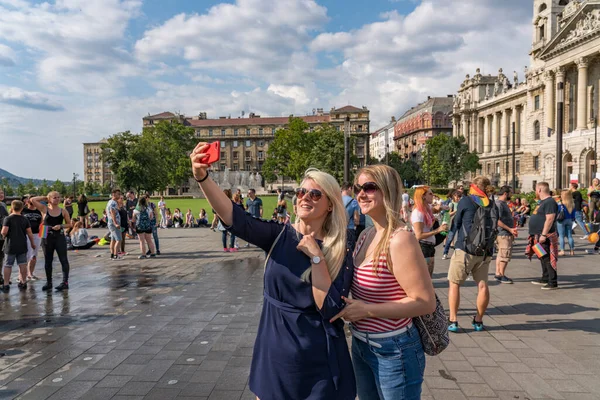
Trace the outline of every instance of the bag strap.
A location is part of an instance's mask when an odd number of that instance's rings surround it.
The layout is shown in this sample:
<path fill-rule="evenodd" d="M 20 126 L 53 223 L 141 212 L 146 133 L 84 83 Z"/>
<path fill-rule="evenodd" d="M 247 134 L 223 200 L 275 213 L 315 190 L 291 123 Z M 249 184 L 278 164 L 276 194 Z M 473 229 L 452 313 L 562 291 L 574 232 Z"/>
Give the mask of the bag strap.
<path fill-rule="evenodd" d="M 266 270 L 266 268 L 268 261 L 270 258 L 272 252 L 279 240 L 282 235 L 286 229 L 285 225 L 283 228 L 276 238 L 271 247 L 265 259 L 264 270 L 265 272 Z"/>

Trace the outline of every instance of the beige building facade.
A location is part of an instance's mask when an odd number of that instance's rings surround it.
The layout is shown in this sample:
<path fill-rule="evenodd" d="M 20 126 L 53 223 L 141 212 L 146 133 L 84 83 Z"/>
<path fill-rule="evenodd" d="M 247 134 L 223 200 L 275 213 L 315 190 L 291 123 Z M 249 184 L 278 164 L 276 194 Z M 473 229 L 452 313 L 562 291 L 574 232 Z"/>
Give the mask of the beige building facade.
<path fill-rule="evenodd" d="M 150 127 L 161 121 L 168 120 L 178 121 L 194 129 L 197 138 L 209 142 L 220 141 L 221 149 L 221 158 L 218 168 L 222 171 L 228 170 L 237 171 L 260 172 L 267 155 L 268 146 L 273 139 L 277 130 L 286 127 L 290 117 L 262 117 L 253 113 L 244 118 L 234 118 L 222 117 L 214 119 L 207 118 L 207 114 L 202 112 L 198 116 L 188 117 L 167 112 L 154 115 L 149 115 L 143 118 L 143 127 Z M 320 109 L 315 109 L 312 115 L 297 116 L 308 123 L 311 130 L 317 129 L 320 125 L 328 123 L 343 131 L 346 119 L 349 119 L 350 133 L 355 139 L 354 153 L 359 159 L 359 167 L 364 166 L 368 160 L 369 152 L 369 115 L 370 111 L 365 107 L 346 106 L 339 108 L 333 108 L 327 113 Z"/>
<path fill-rule="evenodd" d="M 533 0 L 534 16 L 532 23 L 533 40 L 530 55 L 530 66 L 525 68 L 523 82 L 515 70 L 511 80 L 500 70 L 497 75 L 482 75 L 478 69 L 472 79 L 468 74 L 454 99 L 453 112 L 453 134 L 466 136 L 471 149 L 479 153 L 482 166 L 481 173 L 491 178 L 495 184 L 510 184 L 512 180 L 513 125 L 515 133 L 516 174 L 521 190 L 531 191 L 536 182 L 545 181 L 553 187 L 567 188 L 571 177 L 577 178 L 581 185 L 587 186 L 596 173 L 596 160 L 595 119 L 600 111 L 599 93 L 600 85 L 600 0 Z M 557 102 L 559 98 L 558 84 L 564 85 L 563 144 L 561 182 L 556 181 Z"/>
<path fill-rule="evenodd" d="M 84 170 L 84 174 L 83 178 L 85 183 L 96 183 L 103 185 L 108 182 L 113 182 L 113 178 L 110 166 L 102 161 L 102 152 L 101 145 L 107 142 L 104 139 L 99 142 L 93 143 L 83 143 Z"/>

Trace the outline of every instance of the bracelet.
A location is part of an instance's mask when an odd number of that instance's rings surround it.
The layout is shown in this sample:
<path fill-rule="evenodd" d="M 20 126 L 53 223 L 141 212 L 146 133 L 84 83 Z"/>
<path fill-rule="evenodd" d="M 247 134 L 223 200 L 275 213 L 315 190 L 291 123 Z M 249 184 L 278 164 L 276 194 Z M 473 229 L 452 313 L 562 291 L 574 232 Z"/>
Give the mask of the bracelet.
<path fill-rule="evenodd" d="M 207 169 L 206 174 L 206 176 L 200 180 L 194 179 L 197 181 L 195 182 L 201 183 L 205 181 L 208 177 L 209 176 L 209 172 Z"/>

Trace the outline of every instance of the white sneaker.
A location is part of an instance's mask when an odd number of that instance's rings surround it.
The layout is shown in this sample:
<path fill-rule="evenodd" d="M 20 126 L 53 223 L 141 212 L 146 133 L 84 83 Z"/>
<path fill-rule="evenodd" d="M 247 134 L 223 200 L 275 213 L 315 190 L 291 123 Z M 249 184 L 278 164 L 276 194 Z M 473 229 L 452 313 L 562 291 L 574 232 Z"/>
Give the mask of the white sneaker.
<path fill-rule="evenodd" d="M 582 240 L 587 240 L 589 235 L 584 235 L 586 236 L 581 237 Z"/>
<path fill-rule="evenodd" d="M 448 259 L 448 255 L 447 254 L 443 254 L 442 258 L 443 260 L 447 260 Z"/>

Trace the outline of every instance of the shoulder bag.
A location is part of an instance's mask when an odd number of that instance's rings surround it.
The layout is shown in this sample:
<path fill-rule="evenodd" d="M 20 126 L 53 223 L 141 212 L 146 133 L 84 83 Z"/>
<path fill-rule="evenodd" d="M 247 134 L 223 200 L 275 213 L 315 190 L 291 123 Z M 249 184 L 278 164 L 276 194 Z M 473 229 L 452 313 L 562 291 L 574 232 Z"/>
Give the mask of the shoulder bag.
<path fill-rule="evenodd" d="M 426 314 L 412 319 L 419 333 L 424 351 L 427 355 L 434 356 L 439 354 L 448 347 L 450 340 L 448 332 L 448 324 L 444 309 L 436 293 L 436 310 L 431 314 Z"/>

